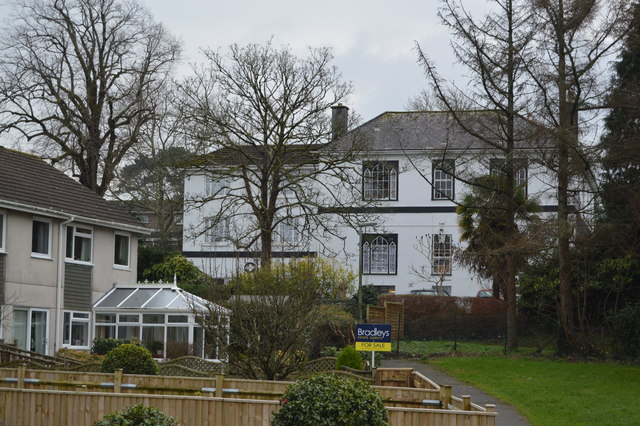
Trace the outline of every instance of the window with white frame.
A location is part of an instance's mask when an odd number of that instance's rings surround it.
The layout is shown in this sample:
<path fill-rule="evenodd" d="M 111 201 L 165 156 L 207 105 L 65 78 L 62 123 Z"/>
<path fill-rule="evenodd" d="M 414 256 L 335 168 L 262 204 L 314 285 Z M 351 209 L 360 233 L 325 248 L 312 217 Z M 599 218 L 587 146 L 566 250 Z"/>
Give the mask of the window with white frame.
<path fill-rule="evenodd" d="M 363 274 L 368 274 L 395 275 L 397 272 L 397 234 L 364 234 L 362 242 L 363 270 Z"/>
<path fill-rule="evenodd" d="M 117 335 L 116 332 L 116 313 L 97 313 L 95 317 L 95 338 L 105 339 L 110 338 L 115 339 Z"/>
<path fill-rule="evenodd" d="M 433 234 L 432 239 L 432 275 L 451 275 L 452 267 L 452 234 Z"/>
<path fill-rule="evenodd" d="M 130 263 L 130 237 L 128 234 L 120 233 L 115 233 L 114 259 L 114 266 L 128 268 Z"/>
<path fill-rule="evenodd" d="M 516 187 L 524 192 L 525 197 L 528 195 L 528 163 L 527 159 L 513 159 L 513 177 Z M 490 160 L 490 174 L 497 174 L 506 175 L 506 159 L 495 158 Z"/>
<path fill-rule="evenodd" d="M 66 257 L 68 260 L 72 260 L 80 262 L 85 262 L 90 263 L 92 260 L 92 249 L 93 233 L 92 229 L 78 226 L 67 225 Z"/>
<path fill-rule="evenodd" d="M 33 219 L 32 226 L 32 255 L 36 257 L 44 257 L 49 258 L 51 255 L 51 223 L 49 220 L 41 219 Z"/>
<path fill-rule="evenodd" d="M 89 348 L 89 312 L 81 312 L 65 311 L 64 314 L 63 337 L 63 344 L 73 347 L 84 348 Z"/>
<path fill-rule="evenodd" d="M 364 200 L 398 200 L 398 161 L 382 161 L 380 162 L 365 162 L 363 165 L 363 196 Z"/>
<path fill-rule="evenodd" d="M 273 243 L 277 244 L 286 245 L 297 245 L 300 241 L 300 233 L 298 228 L 299 220 L 298 218 L 290 218 L 280 221 L 275 227 L 273 233 Z"/>
<path fill-rule="evenodd" d="M 6 250 L 5 243 L 6 237 L 5 239 L 6 219 L 6 215 L 4 212 L 0 211 L 0 252 L 4 252 Z"/>
<path fill-rule="evenodd" d="M 226 180 L 222 177 L 214 175 L 208 174 L 205 178 L 205 189 L 207 197 L 218 197 L 222 195 L 226 186 Z"/>
<path fill-rule="evenodd" d="M 455 196 L 454 164 L 454 160 L 440 160 L 438 161 L 433 161 L 432 170 L 432 200 L 453 200 Z"/>
<path fill-rule="evenodd" d="M 207 243 L 222 242 L 227 242 L 230 238 L 229 219 L 218 219 L 210 218 L 205 221 L 206 230 L 205 231 L 205 242 Z"/>

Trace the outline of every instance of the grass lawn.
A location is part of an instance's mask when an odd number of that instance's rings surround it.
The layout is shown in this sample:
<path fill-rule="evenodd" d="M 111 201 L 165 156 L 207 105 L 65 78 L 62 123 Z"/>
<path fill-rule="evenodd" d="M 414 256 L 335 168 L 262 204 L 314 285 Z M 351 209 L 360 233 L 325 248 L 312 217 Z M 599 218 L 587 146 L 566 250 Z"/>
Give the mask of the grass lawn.
<path fill-rule="evenodd" d="M 616 363 L 593 363 L 534 358 L 520 355 L 500 356 L 501 346 L 493 349 L 480 345 L 468 347 L 465 351 L 483 356 L 444 357 L 428 360 L 453 376 L 491 394 L 516 407 L 535 425 L 640 425 L 640 366 L 624 366 Z"/>

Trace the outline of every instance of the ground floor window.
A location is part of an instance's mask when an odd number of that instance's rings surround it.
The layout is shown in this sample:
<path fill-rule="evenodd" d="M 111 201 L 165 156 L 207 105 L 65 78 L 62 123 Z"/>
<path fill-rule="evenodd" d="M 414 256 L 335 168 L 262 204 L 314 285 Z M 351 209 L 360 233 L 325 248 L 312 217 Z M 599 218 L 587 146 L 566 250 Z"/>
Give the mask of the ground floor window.
<path fill-rule="evenodd" d="M 89 348 L 89 318 L 90 314 L 87 312 L 80 312 L 64 311 L 63 338 L 63 345 L 80 348 Z"/>
<path fill-rule="evenodd" d="M 48 353 L 48 311 L 31 308 L 22 309 L 18 308 L 14 308 L 13 313 L 13 338 L 18 348 L 46 354 Z"/>

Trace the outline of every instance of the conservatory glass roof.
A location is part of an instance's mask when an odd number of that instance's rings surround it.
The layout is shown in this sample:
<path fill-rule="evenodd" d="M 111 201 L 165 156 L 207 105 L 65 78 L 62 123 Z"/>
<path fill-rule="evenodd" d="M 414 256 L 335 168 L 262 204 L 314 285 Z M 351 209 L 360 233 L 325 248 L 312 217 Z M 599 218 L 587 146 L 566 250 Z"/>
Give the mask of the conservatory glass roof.
<path fill-rule="evenodd" d="M 118 285 L 113 288 L 94 304 L 94 308 L 114 310 L 164 310 L 193 312 L 193 310 L 200 311 L 207 311 L 207 307 L 211 303 L 178 287 L 174 284 L 140 284 L 138 285 Z M 222 307 L 217 306 L 217 308 L 224 310 Z"/>

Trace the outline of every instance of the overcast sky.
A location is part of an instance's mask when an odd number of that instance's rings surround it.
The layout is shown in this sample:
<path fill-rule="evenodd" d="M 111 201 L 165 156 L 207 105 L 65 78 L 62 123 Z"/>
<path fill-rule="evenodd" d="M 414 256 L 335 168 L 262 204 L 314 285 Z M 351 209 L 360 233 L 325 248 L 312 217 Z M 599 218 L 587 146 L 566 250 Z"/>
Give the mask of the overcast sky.
<path fill-rule="evenodd" d="M 348 104 L 366 121 L 385 111 L 405 110 L 409 97 L 416 96 L 427 83 L 417 60 L 416 41 L 437 64 L 442 76 L 453 76 L 464 70 L 453 66 L 454 58 L 450 50 L 448 32 L 437 19 L 438 0 L 406 0 L 400 1 L 366 0 L 328 0 L 311 2 L 302 0 L 236 0 L 227 2 L 194 0 L 144 0 L 155 17 L 183 42 L 185 63 L 202 60 L 199 49 L 205 47 L 216 49 L 231 44 L 264 43 L 272 37 L 275 45 L 289 45 L 295 53 L 303 55 L 307 47 L 331 46 L 336 59 L 334 63 L 342 72 L 344 79 L 354 84 L 354 95 Z M 480 17 L 487 8 L 488 0 L 463 0 L 464 5 Z"/>

